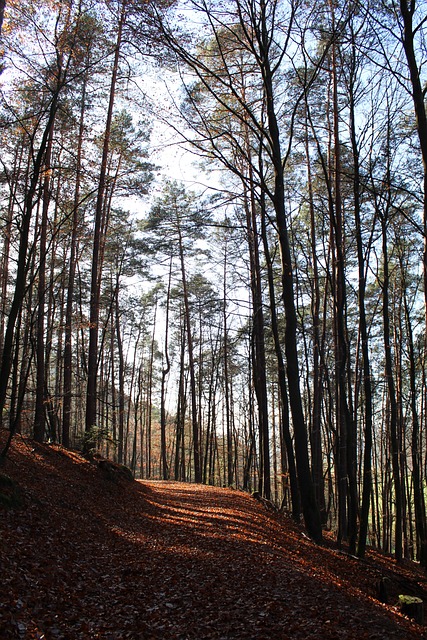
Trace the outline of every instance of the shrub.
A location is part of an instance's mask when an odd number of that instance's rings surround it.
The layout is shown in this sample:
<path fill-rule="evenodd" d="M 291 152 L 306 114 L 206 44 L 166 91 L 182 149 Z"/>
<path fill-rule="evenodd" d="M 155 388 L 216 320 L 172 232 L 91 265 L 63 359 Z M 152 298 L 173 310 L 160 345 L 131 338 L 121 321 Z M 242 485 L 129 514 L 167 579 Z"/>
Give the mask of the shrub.
<path fill-rule="evenodd" d="M 99 427 L 95 425 L 83 434 L 80 443 L 80 447 L 85 455 L 91 456 L 97 452 L 101 448 L 103 444 L 107 444 L 115 448 L 116 447 L 116 443 L 111 436 L 109 430 L 106 428 Z"/>

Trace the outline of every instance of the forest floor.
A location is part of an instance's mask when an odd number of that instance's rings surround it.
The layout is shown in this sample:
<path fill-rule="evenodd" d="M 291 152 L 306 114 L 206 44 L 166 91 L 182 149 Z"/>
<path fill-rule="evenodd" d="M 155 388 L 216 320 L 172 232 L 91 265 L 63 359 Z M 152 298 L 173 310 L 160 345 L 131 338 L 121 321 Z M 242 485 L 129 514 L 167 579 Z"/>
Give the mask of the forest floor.
<path fill-rule="evenodd" d="M 134 482 L 58 446 L 40 445 L 17 436 L 2 472 L 18 484 L 14 485 L 3 479 L 0 493 L 9 495 L 15 507 L 0 507 L 0 640 L 18 639 L 75 640 L 83 639 L 242 640 L 373 639 L 404 640 L 427 638 L 427 627 L 419 626 L 401 614 L 396 604 L 399 593 L 419 596 L 427 603 L 427 577 L 414 562 L 398 566 L 393 559 L 370 551 L 363 562 L 338 550 L 330 539 L 322 546 L 315 546 L 289 517 L 271 512 L 249 495 L 235 490 L 170 482 Z M 377 582 L 387 577 L 390 605 L 377 600 Z"/>

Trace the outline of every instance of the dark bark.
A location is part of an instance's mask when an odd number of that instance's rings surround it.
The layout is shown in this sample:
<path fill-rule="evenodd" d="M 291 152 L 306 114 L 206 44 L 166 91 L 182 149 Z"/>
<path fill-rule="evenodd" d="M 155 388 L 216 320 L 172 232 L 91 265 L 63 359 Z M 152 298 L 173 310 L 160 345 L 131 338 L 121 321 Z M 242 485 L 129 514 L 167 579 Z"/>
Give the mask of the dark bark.
<path fill-rule="evenodd" d="M 116 337 L 118 356 L 119 371 L 118 373 L 119 377 L 118 394 L 119 392 L 118 407 L 118 440 L 117 455 L 118 463 L 121 464 L 124 462 L 125 449 L 124 444 L 125 440 L 124 435 L 125 394 L 124 375 L 124 361 L 123 344 L 121 330 L 119 302 L 119 283 L 117 281 L 115 291 L 115 323 Z"/>
<path fill-rule="evenodd" d="M 400 0 L 400 9 L 403 20 L 403 45 L 409 70 L 412 89 L 412 95 L 416 119 L 417 129 L 422 157 L 423 169 L 423 223 L 424 249 L 423 258 L 424 290 L 426 310 L 426 318 L 427 316 L 427 115 L 425 97 L 425 91 L 422 86 L 420 74 L 416 58 L 415 49 L 415 29 L 413 23 L 413 18 L 416 8 L 416 1 Z"/>
<path fill-rule="evenodd" d="M 103 147 L 95 212 L 95 221 L 93 235 L 90 300 L 89 344 L 87 364 L 88 368 L 87 377 L 86 413 L 85 424 L 86 431 L 97 425 L 97 383 L 98 361 L 98 339 L 100 303 L 100 295 L 102 275 L 102 264 L 101 257 L 103 238 L 102 232 L 107 232 L 103 226 L 103 221 L 106 191 L 107 165 L 110 143 L 111 128 L 116 91 L 120 51 L 122 40 L 122 35 L 125 18 L 125 2 L 123 0 L 118 28 L 110 87 L 108 108 L 104 133 Z"/>
<path fill-rule="evenodd" d="M 45 402 L 45 310 L 46 288 L 46 256 L 48 213 L 50 201 L 51 165 L 51 161 L 53 138 L 53 126 L 50 133 L 45 156 L 44 165 L 43 191 L 42 200 L 42 210 L 40 228 L 38 279 L 37 335 L 36 342 L 36 401 L 34 421 L 34 439 L 39 442 L 43 442 L 45 434 L 46 411 Z"/>
<path fill-rule="evenodd" d="M 395 555 L 397 561 L 401 561 L 403 550 L 402 545 L 403 541 L 402 534 L 402 515 L 403 511 L 400 460 L 400 451 L 398 433 L 398 409 L 393 371 L 393 361 L 391 347 L 391 335 L 389 311 L 389 271 L 387 237 L 387 218 L 384 214 L 381 219 L 382 227 L 383 259 L 384 264 L 383 269 L 382 298 L 383 306 L 383 321 L 385 357 L 385 370 L 388 393 L 388 400 L 390 411 L 390 435 L 393 479 L 394 483 L 395 501 Z"/>
<path fill-rule="evenodd" d="M 170 370 L 169 347 L 169 317 L 170 297 L 172 270 L 172 256 L 170 262 L 168 284 L 166 303 L 165 332 L 164 352 L 165 358 L 165 365 L 162 369 L 161 386 L 160 428 L 161 432 L 161 454 L 162 476 L 164 480 L 169 480 L 169 470 L 167 458 L 166 431 L 166 380 Z"/>
<path fill-rule="evenodd" d="M 266 225 L 265 201 L 262 197 L 261 210 L 261 230 L 264 248 L 264 254 L 266 262 L 269 294 L 271 326 L 272 330 L 275 350 L 278 366 L 278 380 L 280 397 L 281 417 L 280 423 L 281 433 L 281 438 L 286 448 L 287 470 L 291 493 L 292 515 L 295 520 L 299 522 L 301 510 L 301 502 L 295 460 L 295 456 L 290 427 L 289 405 L 286 378 L 286 368 L 283 355 L 277 316 L 276 294 L 275 289 L 273 267 L 268 241 Z M 285 473 L 285 466 L 282 462 L 282 473 Z"/>
<path fill-rule="evenodd" d="M 35 203 L 37 189 L 50 136 L 55 120 L 60 92 L 63 86 L 61 81 L 56 88 L 51 101 L 46 122 L 40 144 L 34 159 L 32 174 L 25 197 L 21 222 L 16 275 L 14 292 L 6 326 L 0 369 L 0 414 L 4 412 L 10 373 L 12 365 L 15 330 L 17 320 L 26 292 L 27 285 L 29 236 L 33 211 Z"/>
<path fill-rule="evenodd" d="M 72 342 L 73 306 L 77 260 L 80 195 L 82 164 L 82 155 L 86 101 L 86 91 L 87 77 L 85 76 L 83 82 L 80 111 L 79 127 L 76 154 L 76 171 L 71 232 L 69 266 L 66 299 L 63 368 L 63 400 L 62 423 L 62 444 L 66 447 L 70 447 L 70 433 L 72 402 Z"/>
<path fill-rule="evenodd" d="M 413 489 L 414 495 L 415 524 L 417 543 L 417 558 L 422 567 L 427 567 L 427 529 L 426 508 L 423 484 L 422 469 L 421 442 L 420 424 L 417 406 L 417 393 L 415 353 L 410 313 L 405 283 L 404 281 L 403 291 L 404 299 L 404 308 L 406 324 L 406 330 L 408 338 L 409 360 L 410 400 L 410 404 L 412 419 L 411 449 Z"/>
<path fill-rule="evenodd" d="M 299 381 L 299 368 L 297 346 L 297 322 L 293 278 L 294 280 L 285 209 L 284 171 L 281 149 L 280 136 L 274 101 L 274 82 L 269 58 L 270 44 L 266 19 L 264 2 L 261 2 L 261 8 L 259 41 L 261 57 L 260 61 L 265 95 L 271 158 L 274 169 L 274 190 L 272 197 L 275 213 L 281 251 L 282 273 L 282 293 L 286 319 L 285 338 L 285 348 L 290 406 L 294 430 L 296 460 L 304 521 L 309 535 L 317 542 L 322 541 L 322 530 L 319 510 L 316 500 L 309 462 L 308 447 L 308 438 L 303 409 Z"/>
<path fill-rule="evenodd" d="M 423 170 L 423 235 L 424 241 L 423 264 L 425 307 L 425 316 L 427 319 L 427 115 L 425 97 L 425 90 L 422 86 L 420 72 L 416 59 L 415 46 L 415 36 L 416 30 L 413 24 L 413 19 L 416 9 L 416 1 L 400 0 L 400 9 L 403 22 L 403 45 L 410 75 L 414 108 L 422 158 Z M 415 514 L 420 547 L 420 562 L 427 567 L 427 535 L 424 496 L 420 474 L 419 453 L 419 427 L 417 413 L 414 405 L 415 399 L 411 389 L 411 403 L 413 419 L 412 444 L 414 488 Z M 411 353 L 411 388 L 414 382 L 412 369 L 413 363 L 413 353 Z"/>
<path fill-rule="evenodd" d="M 223 278 L 223 306 L 222 310 L 223 314 L 223 351 L 224 373 L 224 387 L 226 419 L 227 458 L 227 485 L 232 487 L 234 478 L 233 459 L 233 445 L 231 425 L 230 388 L 229 373 L 228 327 L 227 324 L 227 297 L 226 293 L 227 289 L 227 243 L 225 247 Z"/>
<path fill-rule="evenodd" d="M 361 225 L 360 179 L 359 152 L 356 133 L 356 116 L 354 90 L 355 83 L 356 55 L 354 35 L 352 32 L 353 39 L 352 44 L 352 65 L 349 85 L 350 101 L 350 131 L 354 168 L 353 182 L 354 216 L 357 251 L 359 288 L 358 289 L 358 305 L 360 338 L 362 358 L 364 401 L 364 440 L 363 465 L 362 502 L 360 512 L 360 524 L 357 555 L 362 558 L 365 554 L 368 530 L 370 505 L 372 490 L 372 443 L 373 421 L 373 398 L 371 378 L 368 333 L 365 304 L 366 286 L 366 262 L 364 256 L 364 250 Z"/>
<path fill-rule="evenodd" d="M 341 146 L 339 130 L 338 77 L 338 46 L 334 40 L 331 49 L 332 94 L 333 107 L 334 189 L 334 202 L 330 201 L 331 231 L 335 252 L 335 263 L 333 269 L 334 295 L 334 312 L 336 352 L 336 361 L 338 432 L 338 499 L 339 503 L 338 524 L 338 541 L 349 538 L 349 552 L 354 554 L 356 549 L 357 523 L 357 492 L 356 471 L 357 467 L 356 456 L 356 436 L 347 396 L 347 364 L 349 360 L 349 350 L 345 324 L 346 286 L 345 276 L 344 233 L 342 202 L 342 185 Z M 336 27 L 333 1 L 331 2 L 332 28 L 334 35 Z"/>
<path fill-rule="evenodd" d="M 9 195 L 7 211 L 3 235 L 3 249 L 1 258 L 0 279 L 0 354 L 3 350 L 3 341 L 5 322 L 7 315 L 7 308 L 8 298 L 7 298 L 10 262 L 10 254 L 12 235 L 12 225 L 15 214 L 15 207 L 17 199 L 17 193 L 19 186 L 18 176 L 21 175 L 22 165 L 24 161 L 25 145 L 24 136 L 21 136 L 19 143 L 16 147 L 12 173 L 12 181 L 9 187 Z M 25 180 L 28 181 L 30 158 L 28 157 L 26 162 L 27 166 L 24 170 Z M 0 413 L 0 426 L 3 417 Z"/>
<path fill-rule="evenodd" d="M 312 301 L 313 341 L 313 402 L 311 426 L 311 461 L 313 481 L 317 504 L 319 508 L 322 525 L 327 523 L 327 514 L 325 497 L 321 423 L 323 370 L 321 356 L 322 350 L 320 326 L 320 314 L 321 300 L 317 251 L 317 238 L 311 168 L 311 162 L 308 135 L 308 129 L 306 125 L 305 140 L 305 150 L 307 165 L 307 174 L 310 220 L 310 228 L 311 254 L 313 269 Z"/>
<path fill-rule="evenodd" d="M 194 462 L 194 479 L 196 483 L 202 483 L 202 473 L 198 414 L 196 384 L 195 365 L 193 343 L 189 297 L 184 257 L 183 238 L 182 238 L 180 225 L 178 219 L 178 237 L 180 260 L 182 280 L 185 318 L 185 325 L 187 341 L 189 364 L 191 403 L 192 425 L 193 448 Z"/>
<path fill-rule="evenodd" d="M 259 459 L 260 469 L 258 490 L 261 495 L 270 500 L 271 494 L 269 429 L 266 369 L 265 338 L 265 327 L 263 307 L 261 272 L 257 226 L 254 195 L 254 184 L 250 178 L 251 190 L 250 200 L 244 195 L 244 206 L 246 217 L 246 225 L 250 262 L 250 283 L 252 299 L 252 349 L 253 379 L 258 408 L 259 450 Z"/>
<path fill-rule="evenodd" d="M 185 349 L 186 345 L 185 336 L 185 330 L 182 330 L 180 356 L 180 368 L 178 394 L 177 404 L 176 421 L 175 455 L 174 476 L 175 481 L 181 480 L 185 482 L 186 478 L 185 442 L 185 434 L 184 430 L 186 410 L 187 406 L 186 399 L 185 366 Z"/>

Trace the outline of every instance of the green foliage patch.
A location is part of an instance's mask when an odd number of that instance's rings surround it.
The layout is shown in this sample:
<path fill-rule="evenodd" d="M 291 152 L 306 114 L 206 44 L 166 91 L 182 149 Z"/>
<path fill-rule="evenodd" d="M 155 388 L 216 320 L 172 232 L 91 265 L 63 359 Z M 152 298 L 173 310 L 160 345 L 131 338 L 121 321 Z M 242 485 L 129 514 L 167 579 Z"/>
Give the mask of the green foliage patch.
<path fill-rule="evenodd" d="M 113 439 L 108 429 L 100 427 L 94 425 L 87 431 L 83 435 L 80 442 L 80 447 L 84 454 L 91 456 L 98 452 L 103 444 L 107 444 L 115 448 L 117 443 Z"/>

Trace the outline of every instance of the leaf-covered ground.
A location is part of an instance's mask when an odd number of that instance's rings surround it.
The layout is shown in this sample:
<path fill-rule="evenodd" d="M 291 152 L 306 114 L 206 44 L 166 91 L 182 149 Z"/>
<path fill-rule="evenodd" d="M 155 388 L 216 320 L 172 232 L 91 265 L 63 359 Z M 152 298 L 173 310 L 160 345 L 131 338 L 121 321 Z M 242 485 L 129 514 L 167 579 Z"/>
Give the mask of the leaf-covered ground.
<path fill-rule="evenodd" d="M 362 562 L 336 550 L 332 542 L 316 547 L 288 517 L 271 513 L 251 497 L 238 491 L 172 482 L 131 482 L 121 477 L 115 482 L 94 463 L 57 446 L 39 445 L 17 437 L 5 467 L 0 471 L 19 483 L 19 491 L 12 486 L 0 489 L 22 505 L 11 509 L 0 508 L 0 640 L 36 638 L 77 640 L 94 638 L 147 640 L 260 639 L 388 639 L 405 640 L 427 638 L 426 630 L 402 616 L 395 605 L 400 592 L 427 598 L 427 576 L 413 563 L 398 568 L 392 559 L 372 553 Z M 385 575 L 391 604 L 377 601 L 377 581 Z"/>

